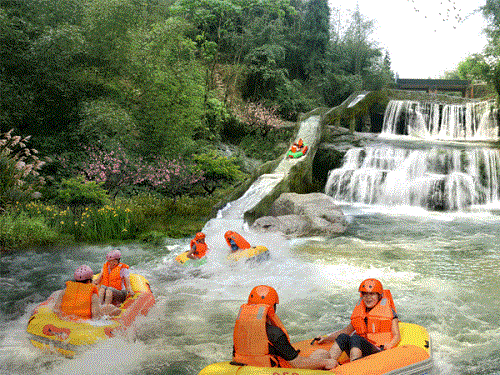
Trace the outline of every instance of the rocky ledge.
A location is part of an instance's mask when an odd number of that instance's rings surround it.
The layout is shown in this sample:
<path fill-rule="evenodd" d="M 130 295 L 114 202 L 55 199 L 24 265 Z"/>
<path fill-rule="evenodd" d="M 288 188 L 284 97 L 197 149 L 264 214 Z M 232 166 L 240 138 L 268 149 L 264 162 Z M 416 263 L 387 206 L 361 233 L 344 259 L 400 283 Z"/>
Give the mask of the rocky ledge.
<path fill-rule="evenodd" d="M 344 233 L 347 229 L 347 222 L 342 211 L 334 202 L 330 196 L 320 193 L 299 194 L 295 193 L 282 193 L 279 198 L 274 201 L 269 211 L 269 216 L 265 216 L 257 219 L 252 226 L 253 230 L 268 231 L 279 231 L 292 237 L 310 236 L 314 235 L 333 236 L 337 236 Z"/>

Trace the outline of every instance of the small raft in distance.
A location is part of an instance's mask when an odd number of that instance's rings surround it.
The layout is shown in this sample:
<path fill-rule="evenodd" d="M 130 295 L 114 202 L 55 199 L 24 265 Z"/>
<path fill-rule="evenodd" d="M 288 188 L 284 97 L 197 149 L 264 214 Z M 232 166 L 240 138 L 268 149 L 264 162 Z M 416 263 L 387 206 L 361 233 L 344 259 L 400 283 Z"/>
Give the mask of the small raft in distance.
<path fill-rule="evenodd" d="M 227 257 L 228 260 L 234 261 L 238 261 L 243 259 L 247 261 L 262 261 L 270 259 L 270 254 L 268 248 L 264 246 L 256 246 L 246 249 L 240 250 L 230 253 Z"/>
<path fill-rule="evenodd" d="M 176 256 L 175 261 L 184 266 L 188 266 L 195 267 L 200 266 L 206 263 L 207 261 L 207 257 L 205 256 L 201 258 L 197 259 L 191 259 L 187 257 L 188 250 Z"/>
<path fill-rule="evenodd" d="M 330 371 L 292 368 L 261 367 L 233 365 L 229 362 L 215 363 L 204 368 L 198 375 L 325 375 L 329 374 L 344 375 L 431 375 L 433 367 L 430 344 L 430 338 L 426 329 L 418 325 L 400 322 L 399 326 L 402 339 L 396 347 L 350 362 L 344 352 L 339 361 L 341 365 Z M 311 345 L 311 340 L 307 340 L 292 344 L 296 349 L 300 349 L 300 355 L 308 357 L 313 352 L 318 349 L 329 349 L 334 342 L 319 345 L 315 343 Z"/>
<path fill-rule="evenodd" d="M 58 292 L 54 293 L 48 299 L 40 304 L 34 311 L 28 322 L 27 331 L 30 341 L 37 348 L 61 354 L 67 357 L 73 357 L 76 353 L 81 352 L 100 341 L 114 336 L 116 332 L 128 329 L 139 315 L 146 315 L 155 303 L 148 281 L 141 275 L 130 274 L 131 287 L 135 294 L 128 297 L 119 307 L 121 311 L 119 315 L 111 318 L 106 321 L 81 320 L 77 321 L 61 320 L 53 311 L 53 305 Z"/>

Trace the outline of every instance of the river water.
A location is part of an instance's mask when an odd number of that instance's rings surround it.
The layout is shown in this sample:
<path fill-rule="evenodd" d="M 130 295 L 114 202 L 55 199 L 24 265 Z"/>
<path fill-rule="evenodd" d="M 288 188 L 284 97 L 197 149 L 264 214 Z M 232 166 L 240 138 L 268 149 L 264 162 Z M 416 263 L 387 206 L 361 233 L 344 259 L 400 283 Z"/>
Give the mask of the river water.
<path fill-rule="evenodd" d="M 39 351 L 29 343 L 25 329 L 30 315 L 37 304 L 62 287 L 77 266 L 85 262 L 98 272 L 110 247 L 85 246 L 56 251 L 33 251 L 3 255 L 0 259 L 0 287 L 4 290 L 0 297 L 0 374 L 30 374 L 64 375 L 68 374 L 195 375 L 208 364 L 231 359 L 232 333 L 237 311 L 255 285 L 268 284 L 276 289 L 281 297 L 277 312 L 295 342 L 330 332 L 346 325 L 358 297 L 357 288 L 363 279 L 377 277 L 392 293 L 401 320 L 425 326 L 430 333 L 436 374 L 500 374 L 500 289 L 498 285 L 500 248 L 500 209 L 495 197 L 477 201 L 476 208 L 464 207 L 448 212 L 430 210 L 417 202 L 377 200 L 368 202 L 351 198 L 338 201 L 349 223 L 349 231 L 336 239 L 321 237 L 289 239 L 277 234 L 253 233 L 242 220 L 244 210 L 255 203 L 256 196 L 275 185 L 277 176 L 269 175 L 259 180 L 267 186 L 253 185 L 242 199 L 228 206 L 204 226 L 209 250 L 207 263 L 198 268 L 183 268 L 174 262 L 175 255 L 188 249 L 189 239 L 167 239 L 164 245 L 156 247 L 139 244 L 120 247 L 123 261 L 148 278 L 157 302 L 147 317 L 141 317 L 136 321 L 135 334 L 110 339 L 71 359 Z M 229 229 L 242 233 L 252 245 L 265 245 L 271 253 L 270 260 L 257 264 L 245 262 L 230 263 L 225 259 L 228 251 L 222 234 Z M 458 171 L 452 167 L 450 172 L 466 174 L 471 171 Z M 412 153 L 400 152 L 403 161 Z"/>
<path fill-rule="evenodd" d="M 168 240 L 165 246 L 153 248 L 138 245 L 122 247 L 123 260 L 150 280 L 157 303 L 148 316 L 138 320 L 135 341 L 130 337 L 113 338 L 72 359 L 40 352 L 29 344 L 25 330 L 30 313 L 36 305 L 62 286 L 77 264 L 86 263 L 98 271 L 108 247 L 81 247 L 59 252 L 28 252 L 2 256 L 0 263 L 0 283 L 4 291 L 0 299 L 0 374 L 15 374 L 196 374 L 207 364 L 230 359 L 234 323 L 239 306 L 243 303 L 252 287 L 258 284 L 269 284 L 276 288 L 280 296 L 278 312 L 293 340 L 299 341 L 340 328 L 347 322 L 357 297 L 357 287 L 364 278 L 377 277 L 392 291 L 401 321 L 421 324 L 430 332 L 437 374 L 500 374 L 500 319 L 498 277 L 500 250 L 500 217 L 490 213 L 460 214 L 429 213 L 420 209 L 400 208 L 389 209 L 351 205 L 343 207 L 350 224 L 349 234 L 331 240 L 321 237 L 290 240 L 274 235 L 247 232 L 244 227 L 238 228 L 252 243 L 268 246 L 272 255 L 269 261 L 259 264 L 240 263 L 228 264 L 224 258 L 227 250 L 221 232 L 207 230 L 207 242 L 210 247 L 209 261 L 201 268 L 185 269 L 174 264 L 174 255 L 187 248 L 188 240 Z"/>

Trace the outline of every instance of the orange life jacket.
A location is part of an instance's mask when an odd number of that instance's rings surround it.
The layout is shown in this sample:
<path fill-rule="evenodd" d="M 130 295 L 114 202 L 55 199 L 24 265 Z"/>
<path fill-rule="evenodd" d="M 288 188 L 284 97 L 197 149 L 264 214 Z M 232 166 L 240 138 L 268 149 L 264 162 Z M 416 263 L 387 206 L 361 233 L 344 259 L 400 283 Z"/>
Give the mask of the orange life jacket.
<path fill-rule="evenodd" d="M 241 250 L 251 248 L 251 245 L 239 234 L 235 232 L 231 232 L 227 233 L 226 231 L 225 238 L 227 243 L 230 248 L 231 246 L 230 239 L 232 239 Z"/>
<path fill-rule="evenodd" d="M 92 316 L 91 307 L 92 295 L 98 293 L 97 287 L 91 283 L 82 283 L 71 281 L 67 281 L 60 308 L 62 313 L 70 318 L 90 319 Z"/>
<path fill-rule="evenodd" d="M 127 264 L 120 263 L 109 272 L 109 262 L 106 262 L 103 267 L 101 280 L 100 284 L 105 286 L 112 287 L 118 290 L 122 290 L 122 279 L 120 273 L 122 268 L 128 269 L 129 267 Z"/>
<path fill-rule="evenodd" d="M 205 256 L 208 248 L 206 243 L 201 243 L 194 239 L 192 239 L 190 243 L 190 247 L 193 248 L 193 245 L 197 245 L 193 254 L 198 258 L 201 258 Z"/>
<path fill-rule="evenodd" d="M 385 290 L 382 299 L 368 313 L 366 310 L 366 305 L 361 299 L 355 307 L 351 316 L 351 322 L 357 334 L 367 339 L 374 344 L 378 346 L 384 345 L 392 340 L 392 322 L 394 315 L 395 309 L 391 294 L 389 290 Z"/>
<path fill-rule="evenodd" d="M 276 355 L 271 355 L 269 349 L 270 342 L 267 335 L 266 326 L 266 321 L 269 319 L 271 323 L 281 329 L 289 339 L 288 333 L 279 319 L 271 306 L 263 304 L 245 304 L 241 306 L 240 311 L 236 320 L 233 337 L 234 347 L 234 352 L 233 361 L 235 362 L 258 367 L 292 367 L 286 360 Z"/>

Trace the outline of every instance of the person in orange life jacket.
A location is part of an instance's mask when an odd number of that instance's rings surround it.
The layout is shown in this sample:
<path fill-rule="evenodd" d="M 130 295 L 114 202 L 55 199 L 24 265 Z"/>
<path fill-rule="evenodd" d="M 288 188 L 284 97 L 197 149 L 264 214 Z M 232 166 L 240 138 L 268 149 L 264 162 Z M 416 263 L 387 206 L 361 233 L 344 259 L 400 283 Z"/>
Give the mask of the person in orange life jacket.
<path fill-rule="evenodd" d="M 375 279 L 366 279 L 360 285 L 359 290 L 361 298 L 359 302 L 356 306 L 351 316 L 351 323 L 346 327 L 327 336 L 320 338 L 316 338 L 319 343 L 336 340 L 329 352 L 328 357 L 338 360 L 343 351 L 349 355 L 351 361 L 385 350 L 390 349 L 397 345 L 401 339 L 397 315 L 389 300 L 383 297 L 384 291 L 381 282 Z"/>
<path fill-rule="evenodd" d="M 113 316 L 119 314 L 121 310 L 112 305 L 103 307 L 99 303 L 97 287 L 92 283 L 93 273 L 92 269 L 86 265 L 82 265 L 77 268 L 74 273 L 74 281 L 67 281 L 65 289 L 60 292 L 56 299 L 54 306 L 54 313 L 63 319 L 86 319 L 99 318 L 105 315 Z"/>
<path fill-rule="evenodd" d="M 189 259 L 199 259 L 205 256 L 208 249 L 206 244 L 205 241 L 205 234 L 201 232 L 198 232 L 193 240 L 191 240 L 190 245 L 190 249 L 186 255 Z"/>
<path fill-rule="evenodd" d="M 246 249 L 251 248 L 251 246 L 239 233 L 232 231 L 227 231 L 224 236 L 228 245 L 231 249 L 231 253 L 233 253 L 237 251 Z"/>
<path fill-rule="evenodd" d="M 299 352 L 291 345 L 288 333 L 275 313 L 279 301 L 277 293 L 274 288 L 266 285 L 260 285 L 253 288 L 248 298 L 248 303 L 241 306 L 234 328 L 233 364 L 248 365 L 262 367 L 280 367 L 314 369 L 332 369 L 336 364 L 336 360 L 315 357 L 314 353 L 309 357 L 299 356 Z"/>
<path fill-rule="evenodd" d="M 94 280 L 94 284 L 101 285 L 99 291 L 99 297 L 101 304 L 107 305 L 112 304 L 120 304 L 124 302 L 128 295 L 134 296 L 134 292 L 131 288 L 129 273 L 129 266 L 123 263 L 120 263 L 121 253 L 119 250 L 111 250 L 106 256 L 107 261 L 103 266 L 102 271 L 98 277 Z"/>

